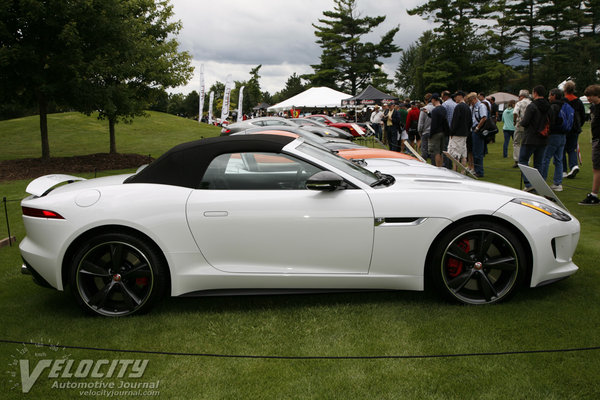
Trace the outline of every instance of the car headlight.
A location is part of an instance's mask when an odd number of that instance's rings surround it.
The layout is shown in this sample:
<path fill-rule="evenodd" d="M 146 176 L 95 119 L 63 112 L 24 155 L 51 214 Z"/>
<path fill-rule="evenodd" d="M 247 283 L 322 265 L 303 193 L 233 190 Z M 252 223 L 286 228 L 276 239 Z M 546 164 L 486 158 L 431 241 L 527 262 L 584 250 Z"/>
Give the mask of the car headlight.
<path fill-rule="evenodd" d="M 562 221 L 570 221 L 571 217 L 566 213 L 557 208 L 552 206 L 535 200 L 515 198 L 511 202 L 525 206 L 542 213 L 557 220 Z"/>

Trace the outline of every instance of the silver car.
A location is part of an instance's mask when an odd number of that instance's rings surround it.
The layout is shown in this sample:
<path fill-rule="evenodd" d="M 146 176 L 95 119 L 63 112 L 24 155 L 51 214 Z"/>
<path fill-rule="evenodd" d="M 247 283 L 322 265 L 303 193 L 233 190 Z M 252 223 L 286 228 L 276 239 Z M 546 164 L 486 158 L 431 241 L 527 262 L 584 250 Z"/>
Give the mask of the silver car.
<path fill-rule="evenodd" d="M 298 125 L 285 118 L 277 117 L 259 117 L 233 123 L 225 126 L 224 125 L 221 131 L 221 135 L 224 136 L 244 130 L 252 128 L 262 127 L 277 126 L 283 126 L 298 127 Z"/>

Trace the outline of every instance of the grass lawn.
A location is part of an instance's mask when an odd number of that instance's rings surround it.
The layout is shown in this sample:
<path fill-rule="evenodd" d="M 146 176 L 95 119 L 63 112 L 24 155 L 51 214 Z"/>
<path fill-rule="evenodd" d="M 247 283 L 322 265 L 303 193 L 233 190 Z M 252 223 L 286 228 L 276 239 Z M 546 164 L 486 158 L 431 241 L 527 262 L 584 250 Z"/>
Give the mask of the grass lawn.
<path fill-rule="evenodd" d="M 600 395 L 598 372 L 600 368 L 600 274 L 597 264 L 600 257 L 600 208 L 577 206 L 591 186 L 590 135 L 588 123 L 580 139 L 584 164 L 576 180 L 565 180 L 559 197 L 582 223 L 582 233 L 575 259 L 581 270 L 571 278 L 546 287 L 522 290 L 506 304 L 479 307 L 448 304 L 429 292 L 391 292 L 347 294 L 168 299 L 144 316 L 115 319 L 85 317 L 68 294 L 42 288 L 20 273 L 20 257 L 17 246 L 0 248 L 0 364 L 3 368 L 0 382 L 2 398 L 47 398 L 108 397 L 108 390 L 134 390 L 112 395 L 117 398 L 150 397 L 174 399 L 211 398 L 426 399 L 597 399 Z M 151 113 L 150 118 L 136 119 L 132 125 L 117 125 L 117 150 L 157 156 L 176 143 L 219 134 L 217 129 L 165 114 Z M 108 152 L 107 126 L 94 118 L 71 113 L 51 116 L 50 133 L 52 156 Z M 50 367 L 43 372 L 27 394 L 22 394 L 19 360 L 29 360 L 30 375 L 41 359 L 58 360 L 64 357 L 74 361 L 73 368 L 100 361 L 149 360 L 141 378 L 128 377 L 76 378 L 52 377 Z M 0 159 L 39 157 L 37 118 L 0 122 L 0 135 L 4 143 Z M 510 159 L 502 159 L 500 134 L 485 159 L 485 180 L 519 188 L 520 178 Z M 20 240 L 24 235 L 18 200 L 25 196 L 26 181 L 0 182 L 0 199 L 6 196 L 11 232 Z M 67 384 L 104 384 L 104 388 L 63 388 Z M 7 236 L 3 210 L 0 219 L 0 239 Z M 54 347 L 17 344 L 22 341 L 58 345 Z M 275 357 L 221 357 L 215 355 Z M 108 349 L 148 352 L 134 353 Z"/>
<path fill-rule="evenodd" d="M 118 153 L 135 153 L 157 157 L 174 145 L 187 141 L 219 135 L 221 129 L 206 124 L 168 114 L 149 111 L 148 116 L 136 118 L 132 124 L 118 123 L 115 128 L 117 149 Z M 52 157 L 60 157 L 109 152 L 109 141 L 108 122 L 100 120 L 95 116 L 89 117 L 77 112 L 48 115 L 48 122 L 50 153 Z M 3 143 L 0 153 L 0 160 L 41 157 L 41 146 L 38 117 L 26 117 L 12 120 L 0 121 L 0 133 Z"/>

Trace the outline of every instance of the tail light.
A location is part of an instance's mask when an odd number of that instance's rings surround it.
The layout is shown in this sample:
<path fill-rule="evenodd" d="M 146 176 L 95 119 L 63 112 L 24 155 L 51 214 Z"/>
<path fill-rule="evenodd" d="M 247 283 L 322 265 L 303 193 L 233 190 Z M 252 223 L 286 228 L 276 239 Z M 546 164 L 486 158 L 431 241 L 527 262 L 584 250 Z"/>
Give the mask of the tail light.
<path fill-rule="evenodd" d="M 23 215 L 26 216 L 38 218 L 55 219 L 65 219 L 61 215 L 56 212 L 50 210 L 46 210 L 28 207 L 22 207 Z"/>

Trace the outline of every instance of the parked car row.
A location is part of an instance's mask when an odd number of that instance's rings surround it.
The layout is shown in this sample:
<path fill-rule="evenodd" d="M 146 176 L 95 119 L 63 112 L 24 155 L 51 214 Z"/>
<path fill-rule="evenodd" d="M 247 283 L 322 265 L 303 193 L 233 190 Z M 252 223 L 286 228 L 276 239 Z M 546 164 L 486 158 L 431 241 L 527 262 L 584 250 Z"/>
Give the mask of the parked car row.
<path fill-rule="evenodd" d="M 244 130 L 254 128 L 281 126 L 296 128 L 301 127 L 308 131 L 312 132 L 317 135 L 324 137 L 340 138 L 345 139 L 352 139 L 354 136 L 350 131 L 331 126 L 312 119 L 302 118 L 289 119 L 278 117 L 260 117 L 238 122 L 224 126 L 221 131 L 221 135 L 229 135 Z"/>
<path fill-rule="evenodd" d="M 361 136 L 365 134 L 367 129 L 365 123 L 350 122 L 342 118 L 325 115 L 322 114 L 310 115 L 305 118 L 324 123 L 328 126 L 337 128 L 342 129 L 350 133 L 356 137 Z"/>

